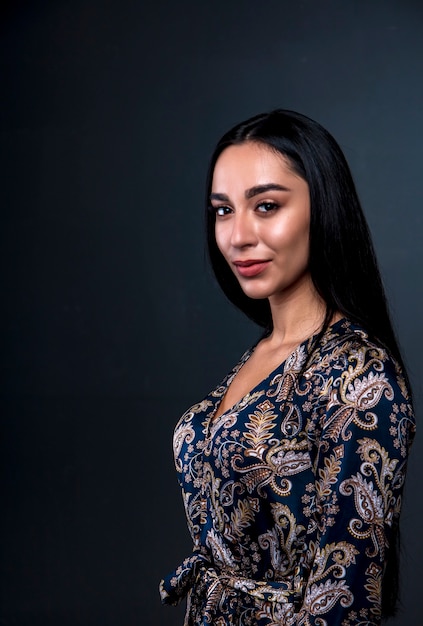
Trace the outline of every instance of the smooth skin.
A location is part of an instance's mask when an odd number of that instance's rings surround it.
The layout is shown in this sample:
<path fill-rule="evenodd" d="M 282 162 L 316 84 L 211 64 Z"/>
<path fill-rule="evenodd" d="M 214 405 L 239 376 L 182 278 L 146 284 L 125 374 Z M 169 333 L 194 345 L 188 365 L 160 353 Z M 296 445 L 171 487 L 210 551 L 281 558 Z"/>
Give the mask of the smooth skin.
<path fill-rule="evenodd" d="M 273 333 L 259 343 L 253 353 L 234 378 L 217 410 L 215 418 L 226 412 L 243 398 L 293 352 L 297 346 L 320 329 L 325 315 L 325 304 L 314 288 L 308 267 L 310 218 L 310 196 L 307 182 L 293 171 L 288 160 L 264 144 L 252 142 L 227 147 L 219 156 L 214 169 L 210 202 L 216 213 L 215 236 L 219 249 L 237 278 L 245 294 L 252 298 L 265 298 L 269 300 L 273 322 Z M 333 321 L 342 317 L 338 314 Z"/>

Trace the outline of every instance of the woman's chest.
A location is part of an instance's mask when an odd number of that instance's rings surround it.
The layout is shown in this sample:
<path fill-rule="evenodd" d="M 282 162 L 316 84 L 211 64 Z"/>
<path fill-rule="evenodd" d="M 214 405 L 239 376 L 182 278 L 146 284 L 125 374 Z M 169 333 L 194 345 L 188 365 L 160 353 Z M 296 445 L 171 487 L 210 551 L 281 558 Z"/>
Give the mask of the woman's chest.
<path fill-rule="evenodd" d="M 181 419 L 175 430 L 174 447 L 176 467 L 180 473 L 180 482 L 190 489 L 203 487 L 211 475 L 222 485 L 225 480 L 238 483 L 251 494 L 268 486 L 279 495 L 287 494 L 292 489 L 292 478 L 311 468 L 309 429 L 309 413 L 303 406 L 309 402 L 307 395 L 289 394 L 289 384 L 283 385 L 281 380 L 281 385 L 275 384 L 269 389 L 259 389 L 244 398 L 235 408 L 218 417 L 213 417 L 213 400 L 206 400 L 202 408 L 207 411 L 200 411 L 198 405 Z"/>

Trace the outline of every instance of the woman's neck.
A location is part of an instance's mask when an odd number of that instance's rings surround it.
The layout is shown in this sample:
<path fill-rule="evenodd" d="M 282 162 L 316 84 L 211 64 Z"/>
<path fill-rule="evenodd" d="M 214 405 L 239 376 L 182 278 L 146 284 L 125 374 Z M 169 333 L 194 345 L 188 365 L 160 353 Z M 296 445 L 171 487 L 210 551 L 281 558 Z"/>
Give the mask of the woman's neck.
<path fill-rule="evenodd" d="M 283 296 L 279 297 L 274 296 L 269 299 L 273 323 L 273 329 L 271 334 L 268 339 L 270 343 L 276 346 L 281 345 L 297 345 L 320 330 L 324 322 L 326 314 L 326 305 L 324 301 L 318 294 L 311 282 L 307 285 L 303 286 L 304 288 Z"/>

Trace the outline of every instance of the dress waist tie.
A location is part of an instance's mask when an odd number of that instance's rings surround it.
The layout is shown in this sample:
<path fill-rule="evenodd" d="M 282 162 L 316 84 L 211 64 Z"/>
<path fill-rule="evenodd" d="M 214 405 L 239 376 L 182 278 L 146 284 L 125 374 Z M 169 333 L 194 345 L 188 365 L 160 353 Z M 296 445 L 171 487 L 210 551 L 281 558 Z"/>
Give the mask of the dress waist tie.
<path fill-rule="evenodd" d="M 161 581 L 159 588 L 162 604 L 177 605 L 194 586 L 203 587 L 205 596 L 209 598 L 217 586 L 228 587 L 247 594 L 262 602 L 276 602 L 282 604 L 289 603 L 299 606 L 302 602 L 301 585 L 296 585 L 293 589 L 293 583 L 284 581 L 270 581 L 256 580 L 238 575 L 235 569 L 221 569 L 211 564 L 207 557 L 202 554 L 194 552 L 190 557 L 186 558 L 177 569 Z M 294 580 L 298 580 L 297 575 Z"/>

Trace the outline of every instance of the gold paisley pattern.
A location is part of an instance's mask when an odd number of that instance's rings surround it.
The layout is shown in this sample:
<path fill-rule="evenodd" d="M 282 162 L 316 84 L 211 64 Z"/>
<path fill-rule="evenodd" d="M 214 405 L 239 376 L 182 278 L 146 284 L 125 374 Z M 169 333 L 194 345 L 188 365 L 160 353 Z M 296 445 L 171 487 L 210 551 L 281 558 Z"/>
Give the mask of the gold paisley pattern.
<path fill-rule="evenodd" d="M 407 390 L 399 368 L 381 347 L 370 341 L 363 330 L 344 319 L 330 327 L 315 350 L 310 355 L 311 339 L 301 344 L 294 353 L 236 405 L 218 418 L 214 417 L 229 384 L 253 351 L 248 351 L 218 387 L 181 417 L 174 431 L 175 463 L 194 549 L 182 564 L 160 583 L 162 602 L 174 605 L 187 596 L 185 626 L 347 626 L 380 624 L 382 583 L 386 555 L 400 511 L 408 454 L 416 426 Z M 307 370 L 299 375 L 308 356 Z"/>

